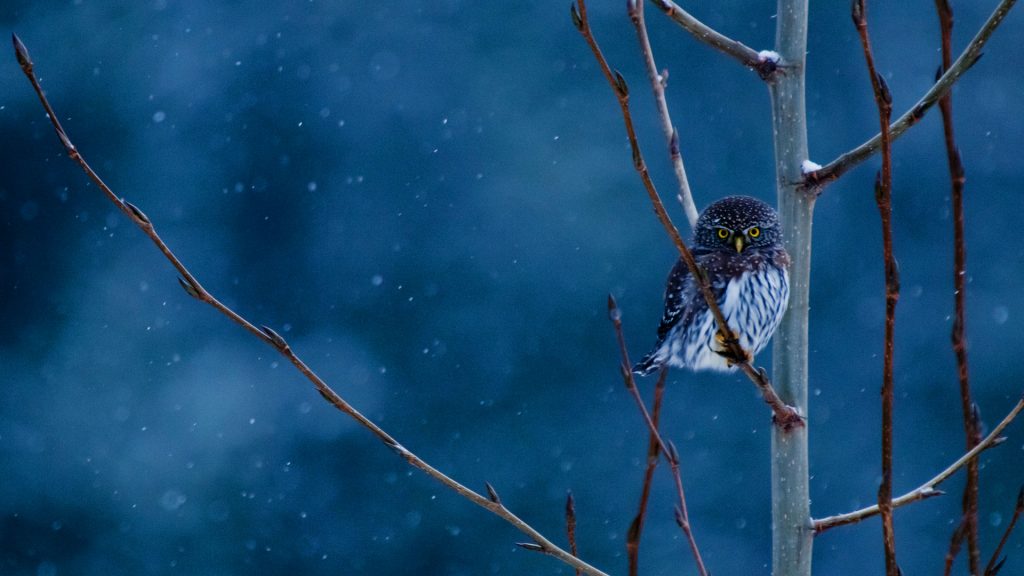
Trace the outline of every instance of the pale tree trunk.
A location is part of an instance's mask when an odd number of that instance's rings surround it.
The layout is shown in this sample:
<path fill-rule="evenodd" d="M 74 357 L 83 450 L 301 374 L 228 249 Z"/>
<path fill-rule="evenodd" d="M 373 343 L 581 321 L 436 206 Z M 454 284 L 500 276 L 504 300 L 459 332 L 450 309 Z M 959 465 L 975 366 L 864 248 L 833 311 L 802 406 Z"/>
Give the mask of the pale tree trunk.
<path fill-rule="evenodd" d="M 774 338 L 773 353 L 773 381 L 783 401 L 797 408 L 803 416 L 808 414 L 808 327 L 810 267 L 814 195 L 797 187 L 803 179 L 801 164 L 808 159 L 805 102 L 805 62 L 808 0 L 778 0 L 776 51 L 781 56 L 782 72 L 774 77 L 770 85 L 778 202 L 786 246 L 792 259 L 790 272 L 791 292 L 789 308 Z M 772 436 L 772 513 L 773 529 L 772 576 L 810 576 L 813 530 L 809 504 L 808 427 L 788 427 L 774 426 Z"/>

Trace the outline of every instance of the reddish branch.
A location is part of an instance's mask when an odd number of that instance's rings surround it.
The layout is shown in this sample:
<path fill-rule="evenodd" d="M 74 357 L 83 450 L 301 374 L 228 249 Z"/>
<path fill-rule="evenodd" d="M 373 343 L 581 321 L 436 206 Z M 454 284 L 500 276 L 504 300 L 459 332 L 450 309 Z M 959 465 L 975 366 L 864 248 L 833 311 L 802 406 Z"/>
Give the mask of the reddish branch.
<path fill-rule="evenodd" d="M 969 378 L 965 320 L 966 263 L 963 191 L 965 180 L 964 168 L 955 138 L 953 119 L 952 92 L 948 92 L 938 102 L 942 117 L 947 158 L 951 184 L 951 197 L 953 217 L 954 261 L 953 279 L 955 312 L 951 335 L 952 345 L 957 362 L 966 446 L 969 451 L 980 439 L 980 423 L 972 397 Z M 979 468 L 977 460 L 967 466 L 967 477 L 963 497 L 962 537 L 966 537 L 970 574 L 979 574 L 980 552 L 978 537 L 978 510 Z M 954 21 L 952 8 L 948 0 L 935 0 L 940 27 L 942 62 L 937 79 L 952 66 L 952 32 Z M 951 562 L 959 549 L 951 547 Z"/>
<path fill-rule="evenodd" d="M 1004 547 L 1017 522 L 1024 511 L 1024 486 L 1019 490 L 1013 515 L 1006 529 L 990 559 L 985 569 L 984 576 L 995 576 L 1005 563 L 1006 558 L 999 558 Z"/>
<path fill-rule="evenodd" d="M 620 369 L 624 383 L 637 405 L 652 437 L 670 465 L 677 493 L 678 502 L 675 512 L 675 518 L 688 542 L 698 570 L 701 576 L 707 576 L 707 572 L 693 534 L 688 515 L 686 500 L 679 465 L 679 455 L 674 445 L 663 440 L 654 421 L 648 411 L 639 392 L 635 382 L 622 329 L 621 313 L 614 298 L 609 294 L 608 301 L 609 317 L 613 324 L 620 350 L 621 360 Z"/>
<path fill-rule="evenodd" d="M 715 319 L 727 355 L 748 377 L 759 388 L 765 401 L 773 410 L 773 423 L 785 430 L 804 425 L 803 419 L 795 409 L 785 404 L 778 396 L 764 370 L 755 369 L 750 363 L 751 359 L 749 353 L 743 349 L 736 334 L 730 329 L 720 309 L 704 272 L 700 269 L 667 212 L 652 180 L 638 143 L 629 106 L 629 90 L 624 78 L 616 71 L 612 71 L 593 34 L 587 16 L 586 1 L 580 0 L 571 7 L 572 21 L 589 46 L 603 74 L 616 96 L 620 107 L 632 153 L 634 167 L 640 177 L 653 206 L 655 213 L 695 279 Z"/>
<path fill-rule="evenodd" d="M 576 536 L 576 520 L 575 503 L 571 490 L 567 496 L 565 509 L 567 529 L 567 537 L 571 553 L 574 557 L 578 557 L 578 552 Z M 578 567 L 574 569 L 576 576 L 580 576 L 582 572 Z"/>
<path fill-rule="evenodd" d="M 659 461 L 660 450 L 657 436 L 650 432 L 647 455 L 647 462 L 644 474 L 641 495 L 637 514 L 631 524 L 627 536 L 626 544 L 629 569 L 629 576 L 638 576 L 639 548 L 641 536 L 645 522 L 648 502 L 652 484 L 653 475 Z M 668 372 L 668 368 L 662 368 L 655 387 L 652 408 L 652 423 L 656 429 L 659 425 L 664 390 Z"/>
<path fill-rule="evenodd" d="M 966 517 L 962 517 L 951 537 L 950 545 L 945 558 L 944 572 L 944 576 L 950 576 L 955 559 L 958 554 L 964 539 L 967 526 Z"/>
<path fill-rule="evenodd" d="M 927 92 L 907 111 L 888 127 L 893 139 L 898 138 L 921 119 L 930 108 L 938 102 L 952 87 L 981 57 L 983 47 L 1015 4 L 1017 0 L 1001 0 L 993 12 L 958 57 Z M 844 153 L 818 170 L 806 174 L 803 185 L 805 189 L 813 190 L 819 193 L 829 184 L 879 151 L 881 140 L 881 132 L 855 148 Z"/>
<path fill-rule="evenodd" d="M 277 332 L 266 326 L 257 327 L 221 302 L 206 290 L 159 236 L 152 222 L 139 208 L 116 195 L 90 166 L 72 143 L 51 106 L 34 73 L 34 65 L 25 46 L 16 35 L 11 35 L 16 57 L 23 72 L 32 85 L 57 135 L 68 154 L 112 203 L 142 231 L 180 274 L 179 283 L 190 296 L 209 305 L 276 350 L 310 381 L 323 398 L 334 407 L 356 421 L 409 464 L 427 474 L 464 498 L 500 517 L 530 538 L 532 542 L 520 546 L 552 556 L 571 566 L 593 576 L 608 576 L 604 572 L 579 559 L 556 545 L 505 507 L 491 485 L 486 485 L 488 497 L 473 491 L 435 468 L 402 445 L 393 437 L 349 404 L 309 367 Z"/>
<path fill-rule="evenodd" d="M 852 7 L 852 17 L 859 34 L 878 110 L 881 135 L 882 168 L 876 179 L 875 194 L 882 226 L 886 305 L 882 394 L 882 481 L 878 491 L 878 502 L 882 521 L 886 571 L 887 576 L 899 576 L 899 569 L 896 562 L 895 535 L 893 522 L 892 481 L 893 408 L 894 404 L 893 375 L 895 310 L 899 295 L 899 282 L 897 265 L 893 254 L 891 220 L 891 196 L 892 174 L 891 140 L 889 130 L 892 102 L 891 94 L 885 80 L 876 70 L 867 24 L 866 0 L 854 0 Z"/>

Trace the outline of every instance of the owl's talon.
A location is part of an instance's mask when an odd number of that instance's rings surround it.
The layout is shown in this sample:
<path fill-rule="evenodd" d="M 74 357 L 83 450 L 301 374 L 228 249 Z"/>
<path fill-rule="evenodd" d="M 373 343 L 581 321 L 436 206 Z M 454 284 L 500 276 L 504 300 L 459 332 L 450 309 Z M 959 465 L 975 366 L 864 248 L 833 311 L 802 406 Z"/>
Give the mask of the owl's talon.
<path fill-rule="evenodd" d="M 719 332 L 715 332 L 715 341 L 722 345 L 721 349 L 712 348 L 712 352 L 724 358 L 726 366 L 731 368 L 737 364 L 750 364 L 755 358 L 741 346 L 734 336 L 727 336 Z M 730 343 L 728 339 L 732 340 Z"/>

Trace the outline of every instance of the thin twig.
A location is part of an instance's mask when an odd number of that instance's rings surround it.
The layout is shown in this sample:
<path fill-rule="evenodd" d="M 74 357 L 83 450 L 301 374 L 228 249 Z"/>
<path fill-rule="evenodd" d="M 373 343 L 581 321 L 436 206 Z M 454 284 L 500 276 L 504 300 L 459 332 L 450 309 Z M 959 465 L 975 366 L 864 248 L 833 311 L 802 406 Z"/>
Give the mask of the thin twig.
<path fill-rule="evenodd" d="M 779 68 L 778 62 L 771 58 L 762 57 L 760 53 L 740 42 L 727 37 L 713 29 L 694 17 L 681 7 L 671 0 L 652 0 L 652 3 L 699 41 L 731 57 L 747 67 L 757 72 L 762 79 L 770 80 Z"/>
<path fill-rule="evenodd" d="M 966 271 L 965 230 L 963 192 L 965 181 L 965 173 L 959 150 L 956 143 L 953 119 L 952 90 L 937 101 L 942 117 L 948 168 L 950 173 L 953 220 L 954 267 L 953 274 L 955 314 L 951 333 L 952 347 L 956 358 L 961 400 L 966 449 L 972 448 L 979 440 L 980 424 L 972 397 L 969 376 L 965 317 Z M 979 465 L 976 460 L 967 465 L 967 475 L 963 498 L 963 528 L 968 546 L 969 574 L 979 574 L 980 563 L 978 520 Z M 937 78 L 952 66 L 952 33 L 954 22 L 953 11 L 949 0 L 934 0 L 940 27 L 942 61 Z"/>
<path fill-rule="evenodd" d="M 38 96 L 61 142 L 68 154 L 116 207 L 131 219 L 153 243 L 180 274 L 179 282 L 190 296 L 211 306 L 265 343 L 273 347 L 299 370 L 314 386 L 327 402 L 356 421 L 412 466 L 422 471 L 466 499 L 498 516 L 529 537 L 534 542 L 525 547 L 554 557 L 571 566 L 594 576 L 608 576 L 604 572 L 580 560 L 554 544 L 504 506 L 491 486 L 487 486 L 490 498 L 482 496 L 436 469 L 408 449 L 345 401 L 305 363 L 299 357 L 276 331 L 265 326 L 259 328 L 219 301 L 205 289 L 158 235 L 153 224 L 142 211 L 127 201 L 117 197 L 85 160 L 70 140 L 52 108 L 33 71 L 34 66 L 24 45 L 16 35 L 12 35 L 17 60 Z"/>
<path fill-rule="evenodd" d="M 966 516 L 962 516 L 960 521 L 952 534 L 949 548 L 946 555 L 944 569 L 944 576 L 951 576 L 953 566 L 955 559 L 959 552 L 967 530 L 968 519 Z"/>
<path fill-rule="evenodd" d="M 579 0 L 572 6 L 571 13 L 574 24 L 591 49 L 603 74 L 616 95 L 623 117 L 628 139 L 631 147 L 634 167 L 642 181 L 659 221 L 670 237 L 699 287 L 715 319 L 722 342 L 729 357 L 759 388 L 766 402 L 771 407 L 776 425 L 785 428 L 804 425 L 803 420 L 796 410 L 783 402 L 772 387 L 766 373 L 751 366 L 749 355 L 742 347 L 736 334 L 732 332 L 719 307 L 706 276 L 700 269 L 667 212 L 649 173 L 638 143 L 629 106 L 629 93 L 627 84 L 621 74 L 612 71 L 603 55 L 591 30 L 587 16 L 586 2 Z"/>
<path fill-rule="evenodd" d="M 637 513 L 628 530 L 626 545 L 627 551 L 629 576 L 638 576 L 639 552 L 640 541 L 646 519 L 647 507 L 652 485 L 653 475 L 659 461 L 660 449 L 657 436 L 650 432 L 649 437 L 647 456 L 647 463 L 644 473 L 641 495 Z M 668 371 L 667 367 L 662 367 L 655 388 L 651 415 L 653 424 L 656 429 L 659 425 L 660 416 L 664 392 Z"/>
<path fill-rule="evenodd" d="M 984 576 L 995 576 L 1002 567 L 1006 559 L 1005 557 L 1000 560 L 999 557 L 1006 543 L 1022 513 L 1024 513 L 1024 487 L 1021 487 L 1018 494 L 1013 515 L 1006 529 L 990 559 L 985 569 Z"/>
<path fill-rule="evenodd" d="M 1002 0 L 972 40 L 952 65 L 948 67 L 942 75 L 920 100 L 889 126 L 892 139 L 897 139 L 909 128 L 918 122 L 933 105 L 952 88 L 962 75 L 976 63 L 982 54 L 981 50 L 1016 2 L 1016 0 Z M 881 142 L 881 135 L 877 133 L 874 137 L 855 148 L 841 155 L 818 170 L 805 174 L 803 187 L 821 192 L 823 188 L 840 177 L 848 171 L 878 152 Z"/>
<path fill-rule="evenodd" d="M 899 295 L 899 281 L 898 270 L 893 252 L 891 218 L 892 154 L 889 127 L 892 105 L 892 97 L 884 78 L 877 72 L 872 51 L 867 23 L 866 0 L 854 0 L 852 4 L 852 17 L 859 35 L 878 110 L 881 138 L 882 168 L 876 179 L 875 194 L 880 215 L 882 228 L 886 300 L 882 395 L 882 480 L 878 490 L 878 503 L 881 516 L 887 576 L 899 576 L 899 569 L 896 561 L 895 534 L 893 519 L 892 488 L 892 471 L 894 384 L 893 379 L 895 310 Z"/>
<path fill-rule="evenodd" d="M 696 228 L 698 213 L 689 184 L 681 154 L 678 132 L 672 122 L 665 94 L 667 79 L 667 72 L 658 72 L 648 34 L 644 16 L 643 0 L 628 0 L 627 11 L 637 33 L 638 39 L 662 128 L 668 145 L 669 154 L 679 187 L 677 197 L 689 222 L 691 230 Z"/>
<path fill-rule="evenodd" d="M 621 358 L 620 370 L 626 387 L 634 399 L 642 415 L 651 436 L 656 442 L 661 451 L 670 465 L 677 492 L 678 502 L 676 510 L 676 520 L 688 541 L 696 565 L 701 576 L 708 575 L 694 537 L 688 515 L 685 494 L 681 477 L 678 452 L 672 444 L 664 441 L 658 430 L 641 397 L 635 382 L 622 329 L 621 312 L 613 296 L 609 294 L 608 301 L 609 317 L 613 324 L 620 350 Z"/>
<path fill-rule="evenodd" d="M 567 529 L 567 536 L 571 555 L 578 558 L 578 552 L 576 536 L 576 518 L 575 503 L 571 490 L 567 496 L 565 509 Z M 576 576 L 580 576 L 582 573 L 581 569 L 577 567 L 575 571 Z"/>
<path fill-rule="evenodd" d="M 893 507 L 897 508 L 907 504 L 943 494 L 937 487 L 969 462 L 975 459 L 982 452 L 1002 442 L 1002 432 L 1018 415 L 1024 408 L 1024 397 L 1022 397 L 996 427 L 979 443 L 934 477 L 913 490 L 892 500 Z M 814 529 L 817 534 L 838 526 L 855 523 L 879 514 L 879 505 L 874 505 L 851 512 L 819 519 L 814 521 Z"/>

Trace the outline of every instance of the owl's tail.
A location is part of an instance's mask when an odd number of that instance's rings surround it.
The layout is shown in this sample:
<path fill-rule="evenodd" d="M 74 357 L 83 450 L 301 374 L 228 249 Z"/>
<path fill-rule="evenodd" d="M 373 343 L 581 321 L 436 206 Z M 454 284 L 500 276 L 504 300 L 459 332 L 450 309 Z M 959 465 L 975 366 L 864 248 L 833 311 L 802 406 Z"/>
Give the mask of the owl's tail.
<path fill-rule="evenodd" d="M 661 369 L 663 363 L 663 359 L 659 357 L 660 345 L 646 355 L 631 368 L 633 372 L 641 376 L 647 376 Z"/>

